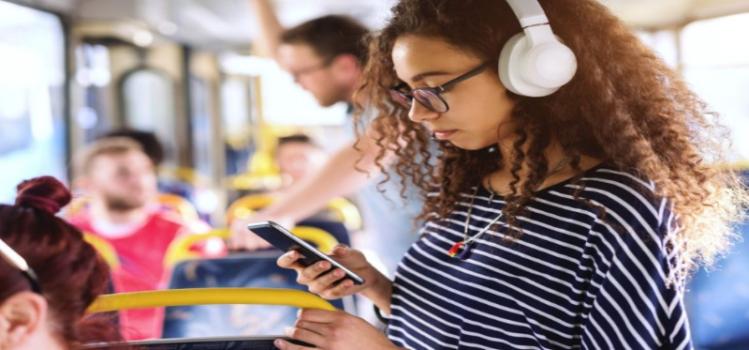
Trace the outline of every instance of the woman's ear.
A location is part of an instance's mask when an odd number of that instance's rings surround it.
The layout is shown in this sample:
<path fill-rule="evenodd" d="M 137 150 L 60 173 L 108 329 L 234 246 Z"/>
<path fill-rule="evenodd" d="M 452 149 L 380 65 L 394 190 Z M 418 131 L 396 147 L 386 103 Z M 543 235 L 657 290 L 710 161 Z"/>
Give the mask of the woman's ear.
<path fill-rule="evenodd" d="M 29 292 L 21 292 L 13 295 L 4 301 L 0 307 L 0 348 L 5 349 L 11 349 L 18 348 L 27 342 L 38 332 L 43 328 L 43 323 L 45 322 L 48 308 L 46 300 L 41 296 L 35 293 Z"/>

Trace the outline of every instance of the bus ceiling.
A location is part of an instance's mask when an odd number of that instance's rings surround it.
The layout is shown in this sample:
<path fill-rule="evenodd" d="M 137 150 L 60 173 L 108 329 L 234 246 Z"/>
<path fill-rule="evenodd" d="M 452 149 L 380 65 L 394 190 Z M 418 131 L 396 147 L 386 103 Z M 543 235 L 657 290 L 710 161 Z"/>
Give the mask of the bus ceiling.
<path fill-rule="evenodd" d="M 76 22 L 97 21 L 122 21 L 137 22 L 157 34 L 197 46 L 245 47 L 256 34 L 256 29 L 246 0 L 161 0 L 21 0 L 17 2 L 44 8 L 68 15 Z M 630 25 L 638 29 L 651 30 L 681 26 L 693 20 L 715 17 L 749 11 L 749 0 L 600 0 Z M 276 0 L 280 21 L 286 25 L 292 25 L 313 17 L 330 13 L 347 14 L 357 18 L 372 28 L 377 28 L 384 23 L 395 0 L 318 0 L 312 1 Z"/>

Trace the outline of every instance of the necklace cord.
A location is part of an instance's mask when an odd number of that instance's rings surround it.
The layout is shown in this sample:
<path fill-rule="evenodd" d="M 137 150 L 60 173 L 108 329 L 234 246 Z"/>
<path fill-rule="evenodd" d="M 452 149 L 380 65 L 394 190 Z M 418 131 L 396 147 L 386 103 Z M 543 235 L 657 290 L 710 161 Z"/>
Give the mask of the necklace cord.
<path fill-rule="evenodd" d="M 471 198 L 468 209 L 464 225 L 463 238 L 461 241 L 457 242 L 449 249 L 448 253 L 452 258 L 462 249 L 468 250 L 468 245 L 477 239 L 481 236 L 500 220 L 503 215 L 503 211 L 500 211 L 499 215 L 489 222 L 487 225 L 472 236 L 469 236 L 469 229 L 471 217 L 475 201 L 479 191 L 480 186 L 477 186 Z M 567 166 L 571 160 L 569 157 L 565 157 L 557 163 L 557 165 L 547 174 L 546 178 L 557 173 Z M 489 199 L 489 204 L 491 204 L 495 196 L 495 193 L 489 185 L 489 190 L 490 194 Z"/>

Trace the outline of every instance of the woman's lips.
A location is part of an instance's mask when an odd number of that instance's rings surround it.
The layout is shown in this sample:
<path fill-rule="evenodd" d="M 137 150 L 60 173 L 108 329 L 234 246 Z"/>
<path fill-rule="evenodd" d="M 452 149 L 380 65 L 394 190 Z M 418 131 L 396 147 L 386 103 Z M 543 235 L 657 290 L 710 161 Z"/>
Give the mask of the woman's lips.
<path fill-rule="evenodd" d="M 433 133 L 435 138 L 441 140 L 446 140 L 448 139 L 458 131 L 459 130 L 452 129 L 454 130 L 435 130 Z"/>

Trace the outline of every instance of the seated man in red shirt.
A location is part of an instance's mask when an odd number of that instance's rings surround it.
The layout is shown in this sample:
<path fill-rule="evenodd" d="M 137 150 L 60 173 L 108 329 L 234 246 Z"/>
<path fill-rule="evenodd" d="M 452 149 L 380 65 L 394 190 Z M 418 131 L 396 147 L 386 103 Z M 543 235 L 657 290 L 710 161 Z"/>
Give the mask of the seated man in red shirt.
<path fill-rule="evenodd" d="M 114 248 L 120 261 L 120 267 L 112 270 L 114 288 L 118 292 L 153 290 L 165 287 L 169 273 L 163 264 L 165 253 L 171 242 L 180 235 L 203 232 L 209 229 L 206 224 L 199 222 L 185 222 L 177 213 L 162 209 L 157 200 L 157 181 L 155 167 L 152 160 L 143 152 L 139 144 L 129 138 L 106 138 L 96 142 L 87 148 L 78 160 L 78 185 L 84 190 L 88 199 L 86 208 L 70 217 L 70 222 L 81 230 L 98 236 L 109 242 Z M 164 309 L 143 310 L 129 310 L 122 313 L 120 321 L 123 335 L 126 339 L 160 338 Z"/>

